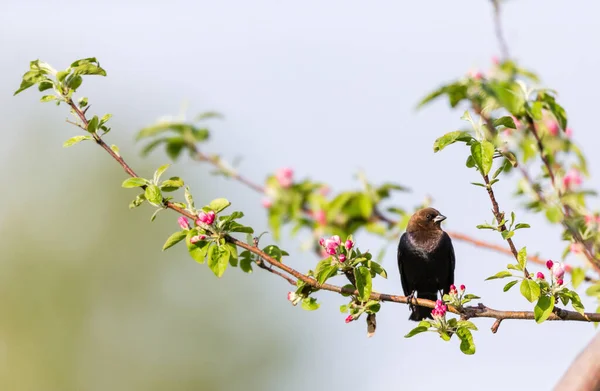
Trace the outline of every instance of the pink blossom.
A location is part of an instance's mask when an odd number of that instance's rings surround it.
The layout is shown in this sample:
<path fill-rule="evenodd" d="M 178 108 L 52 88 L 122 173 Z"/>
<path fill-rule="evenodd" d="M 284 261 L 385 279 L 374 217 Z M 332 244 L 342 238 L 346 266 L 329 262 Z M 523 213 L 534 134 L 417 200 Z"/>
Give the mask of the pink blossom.
<path fill-rule="evenodd" d="M 570 252 L 577 254 L 582 252 L 582 245 L 579 243 L 572 243 L 570 246 Z"/>
<path fill-rule="evenodd" d="M 198 216 L 198 218 L 196 222 L 197 224 L 202 223 L 209 225 L 213 224 L 213 223 L 215 219 L 215 213 L 214 211 L 210 211 L 208 212 L 200 212 Z"/>
<path fill-rule="evenodd" d="M 296 296 L 295 292 L 290 292 L 292 291 L 288 292 L 287 298 L 289 301 L 293 301 L 296 297 Z"/>
<path fill-rule="evenodd" d="M 263 198 L 261 202 L 263 207 L 268 209 L 269 207 L 270 209 L 273 203 L 271 199 L 269 198 Z"/>
<path fill-rule="evenodd" d="M 325 240 L 324 238 L 320 238 L 319 243 L 320 246 L 324 246 Z"/>
<path fill-rule="evenodd" d="M 337 249 L 341 244 L 340 236 L 335 235 L 325 240 L 324 244 L 326 248 L 327 253 L 331 255 L 333 255 L 337 253 Z"/>
<path fill-rule="evenodd" d="M 447 310 L 447 306 L 444 304 L 442 300 L 437 300 L 436 303 L 435 307 L 432 311 L 432 316 L 435 318 L 441 318 L 445 316 Z"/>
<path fill-rule="evenodd" d="M 545 121 L 545 124 L 547 128 L 549 133 L 553 136 L 557 136 L 559 131 L 559 127 L 558 123 L 554 120 L 552 119 Z"/>
<path fill-rule="evenodd" d="M 326 251 L 327 254 L 331 255 L 335 255 L 337 253 L 337 249 L 334 247 L 327 247 L 325 251 Z"/>
<path fill-rule="evenodd" d="M 457 294 L 457 290 L 455 285 L 453 283 L 451 286 L 450 284 L 449 291 L 450 289 L 450 294 Z"/>
<path fill-rule="evenodd" d="M 556 281 L 559 286 L 562 286 L 564 283 L 563 279 L 559 279 Z"/>
<path fill-rule="evenodd" d="M 553 265 L 554 264 L 552 260 L 548 260 L 546 263 L 546 267 L 549 269 L 552 269 Z"/>
<path fill-rule="evenodd" d="M 292 169 L 288 167 L 283 167 L 285 168 L 280 168 L 275 174 L 275 176 L 277 180 L 282 188 L 288 188 L 292 185 L 293 181 L 293 171 Z"/>
<path fill-rule="evenodd" d="M 491 60 L 494 65 L 498 65 L 500 64 L 500 60 L 499 60 L 498 56 L 494 55 L 495 56 L 492 56 Z"/>
<path fill-rule="evenodd" d="M 342 254 L 340 254 L 339 257 L 338 256 L 340 262 L 342 262 L 342 263 L 346 261 L 346 255 Z"/>
<path fill-rule="evenodd" d="M 187 219 L 183 216 L 180 216 L 177 221 L 178 221 L 179 226 L 183 229 L 186 230 L 190 229 L 189 223 Z"/>
<path fill-rule="evenodd" d="M 354 242 L 352 240 L 348 239 L 345 243 L 345 248 L 348 250 L 352 249 L 354 245 Z"/>
<path fill-rule="evenodd" d="M 552 272 L 556 279 L 562 279 L 565 273 L 565 270 L 561 263 L 557 262 L 553 265 L 552 270 Z"/>
<path fill-rule="evenodd" d="M 572 128 L 568 127 L 567 127 L 565 131 L 565 134 L 567 138 L 571 138 L 573 134 L 573 132 Z"/>
<path fill-rule="evenodd" d="M 482 72 L 478 70 L 471 69 L 470 71 L 469 69 L 468 75 L 469 77 L 474 79 L 477 80 L 481 79 L 483 76 Z"/>
<path fill-rule="evenodd" d="M 545 277 L 543 273 L 541 272 L 537 272 L 536 277 L 537 279 L 541 279 L 541 280 L 545 279 Z"/>
<path fill-rule="evenodd" d="M 326 219 L 326 215 L 325 211 L 321 210 L 319 210 L 313 214 L 314 217 L 317 222 L 317 224 L 322 226 L 326 225 L 327 221 Z"/>
<path fill-rule="evenodd" d="M 464 284 L 461 284 L 460 287 L 460 291 L 463 292 L 467 289 L 466 288 Z"/>
<path fill-rule="evenodd" d="M 191 244 L 195 244 L 200 241 L 205 239 L 207 237 L 204 235 L 195 235 L 190 238 L 190 242 Z"/>
<path fill-rule="evenodd" d="M 352 315 L 348 315 L 348 317 L 346 317 L 345 322 L 345 323 L 349 323 L 354 320 Z"/>
<path fill-rule="evenodd" d="M 579 171 L 575 169 L 571 168 L 568 172 L 563 179 L 563 186 L 567 189 L 569 189 L 573 187 L 581 185 L 581 184 L 583 180 Z"/>
<path fill-rule="evenodd" d="M 564 266 L 565 272 L 570 273 L 572 271 L 572 267 L 571 265 L 567 265 L 565 264 Z"/>

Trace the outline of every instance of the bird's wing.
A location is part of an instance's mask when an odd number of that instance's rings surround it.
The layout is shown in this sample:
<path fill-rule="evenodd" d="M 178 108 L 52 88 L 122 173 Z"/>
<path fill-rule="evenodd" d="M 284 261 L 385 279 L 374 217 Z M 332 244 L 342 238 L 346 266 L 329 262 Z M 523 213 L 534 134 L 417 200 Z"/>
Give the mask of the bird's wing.
<path fill-rule="evenodd" d="M 404 269 L 403 257 L 407 256 L 406 255 L 408 242 L 408 238 L 405 232 L 402 236 L 399 242 L 397 253 L 398 266 L 400 274 L 403 291 L 405 296 L 409 296 L 414 290 L 409 284 L 406 277 L 406 273 Z"/>
<path fill-rule="evenodd" d="M 455 255 L 451 239 L 449 235 L 445 232 L 444 231 L 444 236 L 443 240 L 445 245 L 449 248 L 448 254 L 449 260 L 449 282 L 448 286 L 454 284 L 455 259 Z"/>

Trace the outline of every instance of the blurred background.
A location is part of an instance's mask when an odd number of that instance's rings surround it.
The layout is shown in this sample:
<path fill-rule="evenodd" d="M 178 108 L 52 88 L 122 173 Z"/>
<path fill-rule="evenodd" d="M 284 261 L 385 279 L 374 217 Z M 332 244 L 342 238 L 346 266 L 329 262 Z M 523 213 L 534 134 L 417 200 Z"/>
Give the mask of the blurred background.
<path fill-rule="evenodd" d="M 308 177 L 329 183 L 334 191 L 360 187 L 354 176 L 361 169 L 372 182 L 396 181 L 413 189 L 394 198 L 395 204 L 411 208 L 431 194 L 434 205 L 448 217 L 445 227 L 501 243 L 493 232 L 476 230 L 474 226 L 491 217 L 489 201 L 482 190 L 468 183 L 477 179 L 475 171 L 464 169 L 464 151 L 457 146 L 434 156 L 431 143 L 437 136 L 462 126 L 460 114 L 441 101 L 416 113 L 416 102 L 436 86 L 474 69 L 485 71 L 498 51 L 489 1 L 371 2 L 344 0 L 289 2 L 271 1 L 66 1 L 7 0 L 0 7 L 0 101 L 3 133 L 0 155 L 4 176 L 0 206 L 0 390 L 273 390 L 436 389 L 452 383 L 463 390 L 550 389 L 595 332 L 593 325 L 577 323 L 505 321 L 495 336 L 489 331 L 492 321 L 478 320 L 476 356 L 463 356 L 454 340 L 445 344 L 433 334 L 403 339 L 410 328 L 407 307 L 385 303 L 378 317 L 378 334 L 367 340 L 364 321 L 346 324 L 338 310 L 343 298 L 320 292 L 321 309 L 310 313 L 288 304 L 286 282 L 259 270 L 250 276 L 231 268 L 221 280 L 188 257 L 183 247 L 160 252 L 164 239 L 177 228 L 176 215 L 164 212 L 151 224 L 149 206 L 130 211 L 127 206 L 136 193 L 119 187 L 125 173 L 100 149 L 90 143 L 64 150 L 61 143 L 79 131 L 65 122 L 67 108 L 41 103 L 35 89 L 12 98 L 30 61 L 38 58 L 63 69 L 76 59 L 97 56 L 109 77 L 87 77 L 79 93 L 89 97 L 92 114 L 113 113 L 112 131 L 107 137 L 139 173 L 147 175 L 169 159 L 161 152 L 142 160 L 133 134 L 163 115 L 177 115 L 186 104 L 189 119 L 201 111 L 218 110 L 226 119 L 212 122 L 212 140 L 204 149 L 230 160 L 241 157 L 240 171 L 258 183 L 280 166 L 294 167 L 296 178 Z M 539 72 L 544 84 L 559 91 L 577 141 L 587 155 L 592 176 L 599 164 L 595 92 L 600 54 L 589 47 L 590 37 L 599 36 L 598 4 L 551 1 L 508 1 L 503 10 L 503 23 L 511 54 L 524 66 Z M 525 309 L 529 307 L 516 291 L 502 295 L 502 282 L 483 282 L 484 278 L 502 269 L 510 258 L 455 241 L 457 260 L 456 278 L 494 309 Z M 223 195 L 246 213 L 245 222 L 260 232 L 267 229 L 266 215 L 258 195 L 236 183 L 209 175 L 211 168 L 184 159 L 169 170 L 190 183 L 199 205 Z M 516 235 L 516 244 L 555 260 L 563 250 L 558 227 L 548 227 L 543 217 L 517 213 L 533 227 Z M 395 244 L 390 244 L 384 263 L 390 279 L 376 281 L 375 290 L 392 293 L 402 292 L 395 262 Z M 301 250 L 301 240 L 284 235 L 280 245 L 294 255 L 288 261 L 302 271 L 314 266 L 315 256 Z M 504 210 L 521 210 L 511 196 L 513 184 L 506 180 L 497 185 L 499 202 Z M 360 247 L 378 249 L 382 244 L 366 235 L 357 236 Z M 598 189 L 600 184 L 593 176 L 587 186 Z"/>

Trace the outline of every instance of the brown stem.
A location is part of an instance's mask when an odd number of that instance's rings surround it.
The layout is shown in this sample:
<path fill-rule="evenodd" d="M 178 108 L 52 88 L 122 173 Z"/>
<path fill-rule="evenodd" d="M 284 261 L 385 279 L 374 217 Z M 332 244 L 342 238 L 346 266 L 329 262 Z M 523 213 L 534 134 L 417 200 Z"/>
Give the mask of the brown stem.
<path fill-rule="evenodd" d="M 501 23 L 501 17 L 500 0 L 491 0 L 493 6 L 494 12 L 494 19 L 495 33 L 502 55 L 503 59 L 506 60 L 509 58 L 509 53 L 508 46 L 504 37 L 502 28 Z"/>

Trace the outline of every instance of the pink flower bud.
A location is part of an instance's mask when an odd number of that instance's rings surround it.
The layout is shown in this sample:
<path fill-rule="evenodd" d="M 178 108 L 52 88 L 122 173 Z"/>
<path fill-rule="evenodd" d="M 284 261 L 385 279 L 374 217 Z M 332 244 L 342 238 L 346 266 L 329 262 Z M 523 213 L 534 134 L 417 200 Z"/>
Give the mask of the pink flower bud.
<path fill-rule="evenodd" d="M 333 255 L 337 253 L 337 250 L 341 243 L 339 236 L 335 235 L 327 239 L 326 239 L 324 243 L 328 254 Z"/>
<path fill-rule="evenodd" d="M 450 294 L 456 294 L 457 292 L 456 286 L 453 284 L 451 284 L 449 290 L 450 288 Z"/>
<path fill-rule="evenodd" d="M 559 286 L 562 286 L 564 282 L 563 279 L 559 279 L 556 281 Z"/>
<path fill-rule="evenodd" d="M 492 56 L 491 60 L 494 65 L 498 65 L 500 64 L 500 60 L 499 60 L 498 56 L 494 56 L 496 55 Z"/>
<path fill-rule="evenodd" d="M 545 277 L 543 273 L 539 272 L 537 272 L 536 277 L 537 279 L 541 279 L 541 280 L 545 279 Z"/>
<path fill-rule="evenodd" d="M 188 221 L 184 216 L 180 216 L 178 219 L 178 223 L 181 228 L 185 230 L 188 230 L 190 227 Z"/>
<path fill-rule="evenodd" d="M 467 289 L 466 288 L 464 284 L 461 284 L 460 287 L 460 291 L 463 292 Z"/>
<path fill-rule="evenodd" d="M 568 127 L 567 127 L 565 131 L 565 134 L 567 138 L 571 138 L 573 134 L 573 132 L 572 128 Z"/>
<path fill-rule="evenodd" d="M 348 315 L 348 317 L 346 317 L 345 322 L 345 323 L 349 323 L 354 320 L 352 315 Z"/>
<path fill-rule="evenodd" d="M 552 269 L 553 265 L 554 264 L 552 260 L 548 260 L 546 263 L 546 267 L 549 269 Z"/>
<path fill-rule="evenodd" d="M 327 247 L 326 249 L 326 253 L 330 255 L 335 255 L 337 253 L 337 249 L 334 247 Z"/>
<path fill-rule="evenodd" d="M 558 262 L 554 264 L 552 268 L 552 272 L 556 279 L 562 279 L 565 273 L 565 270 L 561 263 Z"/>
<path fill-rule="evenodd" d="M 199 235 L 199 239 L 201 240 L 205 240 L 207 237 L 208 236 L 201 234 L 203 235 Z"/>
<path fill-rule="evenodd" d="M 564 265 L 565 272 L 570 273 L 572 270 L 572 266 L 570 265 Z"/>
<path fill-rule="evenodd" d="M 208 212 L 200 212 L 197 219 L 196 223 L 199 224 L 198 222 L 203 223 L 209 225 L 213 224 L 213 223 L 215 219 L 215 213 L 214 211 L 210 211 Z"/>
<path fill-rule="evenodd" d="M 478 70 L 473 70 L 473 69 L 469 71 L 468 74 L 469 77 L 474 79 L 477 80 L 481 79 L 483 76 L 482 72 Z"/>
<path fill-rule="evenodd" d="M 200 236 L 198 235 L 194 236 L 193 235 L 190 239 L 190 243 L 193 244 L 194 244 L 202 240 Z"/>
<path fill-rule="evenodd" d="M 576 187 L 582 184 L 583 180 L 582 176 L 578 170 L 572 168 L 568 172 L 563 178 L 563 185 L 566 189 L 570 189 L 574 187 Z"/>
<path fill-rule="evenodd" d="M 547 128 L 549 133 L 553 136 L 557 136 L 559 131 L 559 127 L 558 123 L 554 120 L 550 119 L 552 120 L 547 120 L 545 124 Z"/>
<path fill-rule="evenodd" d="M 276 178 L 282 188 L 288 188 L 292 185 L 293 181 L 293 171 L 291 168 L 285 167 L 278 170 L 277 171 L 275 175 Z"/>
<path fill-rule="evenodd" d="M 346 255 L 342 254 L 340 254 L 339 257 L 339 261 L 342 262 L 342 263 L 346 261 Z"/>
<path fill-rule="evenodd" d="M 261 202 L 263 207 L 268 209 L 269 207 L 270 209 L 273 203 L 271 199 L 269 198 L 263 198 Z"/>
<path fill-rule="evenodd" d="M 323 226 L 325 226 L 327 222 L 326 215 L 325 211 L 321 210 L 318 210 L 318 211 L 313 214 L 315 215 L 313 215 L 318 225 Z"/>
<path fill-rule="evenodd" d="M 324 238 L 320 238 L 319 243 L 320 246 L 324 246 L 325 242 L 325 239 Z"/>
<path fill-rule="evenodd" d="M 348 239 L 345 243 L 345 248 L 348 250 L 352 249 L 354 245 L 354 242 L 352 240 Z"/>
<path fill-rule="evenodd" d="M 293 301 L 294 300 L 296 296 L 295 292 L 290 292 L 292 291 L 288 292 L 287 298 L 289 301 Z"/>
<path fill-rule="evenodd" d="M 435 307 L 432 311 L 432 316 L 435 318 L 441 318 L 445 316 L 447 310 L 447 306 L 444 304 L 442 300 L 437 300 L 436 303 Z"/>
<path fill-rule="evenodd" d="M 582 245 L 579 243 L 572 243 L 570 246 L 570 252 L 577 254 L 582 252 Z"/>

